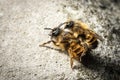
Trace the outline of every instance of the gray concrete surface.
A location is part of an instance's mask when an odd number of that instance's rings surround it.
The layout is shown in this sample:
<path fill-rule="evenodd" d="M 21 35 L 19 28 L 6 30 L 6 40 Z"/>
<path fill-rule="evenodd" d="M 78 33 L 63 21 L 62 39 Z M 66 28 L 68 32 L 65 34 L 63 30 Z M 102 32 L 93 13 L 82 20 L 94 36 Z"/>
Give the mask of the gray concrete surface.
<path fill-rule="evenodd" d="M 0 0 L 0 80 L 120 80 L 120 1 L 118 0 Z M 67 20 L 68 18 L 75 19 L 79 19 L 89 25 L 91 29 L 92 29 L 97 32 L 97 33 L 103 37 L 104 41 L 100 43 L 97 49 L 93 50 L 90 54 L 83 57 L 83 62 L 82 64 L 77 62 L 75 62 L 74 66 L 75 66 L 73 71 L 70 67 L 69 58 L 70 57 L 64 54 L 66 53 L 59 52 L 51 49 L 39 47 L 39 44 L 49 40 L 49 36 L 48 35 L 49 31 L 45 31 L 43 28 L 48 27 L 52 28 L 63 22 Z"/>

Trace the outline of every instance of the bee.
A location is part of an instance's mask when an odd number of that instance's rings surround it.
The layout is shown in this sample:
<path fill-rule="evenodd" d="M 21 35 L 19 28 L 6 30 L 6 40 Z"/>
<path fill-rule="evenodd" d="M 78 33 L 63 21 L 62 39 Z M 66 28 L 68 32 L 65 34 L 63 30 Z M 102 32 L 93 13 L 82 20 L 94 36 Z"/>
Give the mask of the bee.
<path fill-rule="evenodd" d="M 59 25 L 59 26 L 52 29 L 50 28 L 46 28 L 44 29 L 51 30 L 50 34 L 48 35 L 51 36 L 51 40 L 48 41 L 40 45 L 42 47 L 43 47 L 47 44 L 51 43 L 51 42 L 56 46 L 60 48 L 60 50 L 65 51 L 69 54 L 70 58 L 70 64 L 72 69 L 73 67 L 73 61 L 74 63 L 73 59 L 75 59 L 79 61 L 81 61 L 81 56 L 82 58 L 83 54 L 84 56 L 87 50 L 84 45 L 81 44 L 80 40 L 79 40 L 76 38 L 74 36 L 71 32 L 66 31 L 60 28 L 63 24 L 66 24 L 66 22 Z"/>
<path fill-rule="evenodd" d="M 64 28 L 65 29 L 66 29 L 70 30 L 71 34 L 72 32 L 76 39 L 77 37 L 82 43 L 80 44 L 86 44 L 87 46 L 85 47 L 88 47 L 90 49 L 95 49 L 98 45 L 98 40 L 102 40 L 101 41 L 103 40 L 101 36 L 100 36 L 90 29 L 89 29 L 88 25 L 87 25 L 84 23 L 78 20 L 74 21 L 70 20 L 71 21 L 66 22 L 66 24 Z"/>

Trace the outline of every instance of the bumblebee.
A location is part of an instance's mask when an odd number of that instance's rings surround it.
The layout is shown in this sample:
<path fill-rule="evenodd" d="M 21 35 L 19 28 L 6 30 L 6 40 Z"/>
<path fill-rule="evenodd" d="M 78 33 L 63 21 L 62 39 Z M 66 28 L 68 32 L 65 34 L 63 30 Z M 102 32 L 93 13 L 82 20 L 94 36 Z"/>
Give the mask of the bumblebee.
<path fill-rule="evenodd" d="M 72 34 L 73 32 L 74 37 L 79 39 L 82 43 L 82 44 L 86 44 L 89 49 L 95 49 L 98 45 L 98 40 L 101 40 L 102 42 L 102 40 L 101 36 L 100 36 L 93 31 L 89 29 L 89 27 L 84 23 L 78 20 L 74 21 L 70 20 L 71 21 L 65 22 L 66 24 L 64 28 L 65 29 L 71 30 L 70 31 Z"/>
<path fill-rule="evenodd" d="M 72 69 L 73 65 L 73 59 L 75 59 L 79 61 L 81 61 L 81 57 L 84 55 L 87 50 L 84 46 L 84 45 L 81 44 L 80 40 L 77 40 L 77 38 L 75 38 L 73 34 L 70 32 L 68 32 L 60 28 L 63 24 L 66 24 L 66 22 L 59 25 L 59 26 L 52 29 L 50 28 L 46 28 L 44 29 L 51 30 L 50 34 L 49 35 L 51 36 L 51 40 L 48 41 L 40 45 L 40 46 L 44 47 L 46 44 L 52 43 L 51 42 L 56 46 L 60 48 L 60 50 L 65 51 L 67 51 L 68 55 L 69 53 L 70 59 L 70 64 Z"/>

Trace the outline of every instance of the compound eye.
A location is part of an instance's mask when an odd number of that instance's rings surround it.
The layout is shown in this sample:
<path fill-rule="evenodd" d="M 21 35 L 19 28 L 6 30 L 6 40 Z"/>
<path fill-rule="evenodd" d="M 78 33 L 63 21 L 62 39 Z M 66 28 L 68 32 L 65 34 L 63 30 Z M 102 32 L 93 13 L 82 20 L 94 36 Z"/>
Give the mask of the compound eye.
<path fill-rule="evenodd" d="M 55 28 L 52 33 L 53 36 L 58 36 L 59 35 L 61 30 L 59 28 Z"/>
<path fill-rule="evenodd" d="M 74 21 L 72 21 L 68 22 L 68 24 L 64 27 L 67 28 L 72 28 L 74 25 Z"/>

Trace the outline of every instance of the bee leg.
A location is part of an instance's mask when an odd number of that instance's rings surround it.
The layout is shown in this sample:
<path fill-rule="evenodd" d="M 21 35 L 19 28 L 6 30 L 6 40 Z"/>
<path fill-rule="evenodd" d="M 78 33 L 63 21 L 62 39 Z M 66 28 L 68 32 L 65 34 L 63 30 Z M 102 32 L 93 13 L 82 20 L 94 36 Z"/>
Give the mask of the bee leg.
<path fill-rule="evenodd" d="M 70 57 L 70 63 L 72 70 L 73 68 L 73 57 Z"/>
<path fill-rule="evenodd" d="M 84 53 L 88 51 L 88 47 L 87 43 L 84 43 L 82 44 L 85 49 Z"/>
<path fill-rule="evenodd" d="M 82 57 L 86 54 L 84 53 L 82 53 L 80 57 L 80 63 L 82 61 Z"/>
<path fill-rule="evenodd" d="M 68 50 L 68 51 L 70 58 L 70 63 L 72 70 L 73 68 L 73 55 L 71 51 L 72 50 Z"/>
<path fill-rule="evenodd" d="M 40 46 L 46 46 L 44 45 L 51 43 L 49 42 L 53 42 L 51 41 L 51 40 L 44 43 L 39 45 Z"/>
<path fill-rule="evenodd" d="M 45 45 L 50 43 L 51 42 L 55 43 L 54 44 L 56 43 L 52 40 L 48 41 L 38 46 L 43 47 L 45 47 L 51 49 L 55 49 L 53 50 L 60 51 L 61 53 L 62 50 L 61 49 L 57 49 L 52 47 L 46 46 Z"/>
<path fill-rule="evenodd" d="M 83 44 L 82 55 L 81 53 L 80 59 L 80 63 L 82 61 L 82 57 L 87 53 L 88 49 L 87 44 Z"/>
<path fill-rule="evenodd" d="M 56 42 L 52 40 L 48 41 L 38 46 L 43 46 L 41 47 L 46 46 L 44 45 L 51 43 L 52 41 L 54 45 L 55 44 L 56 46 Z"/>

